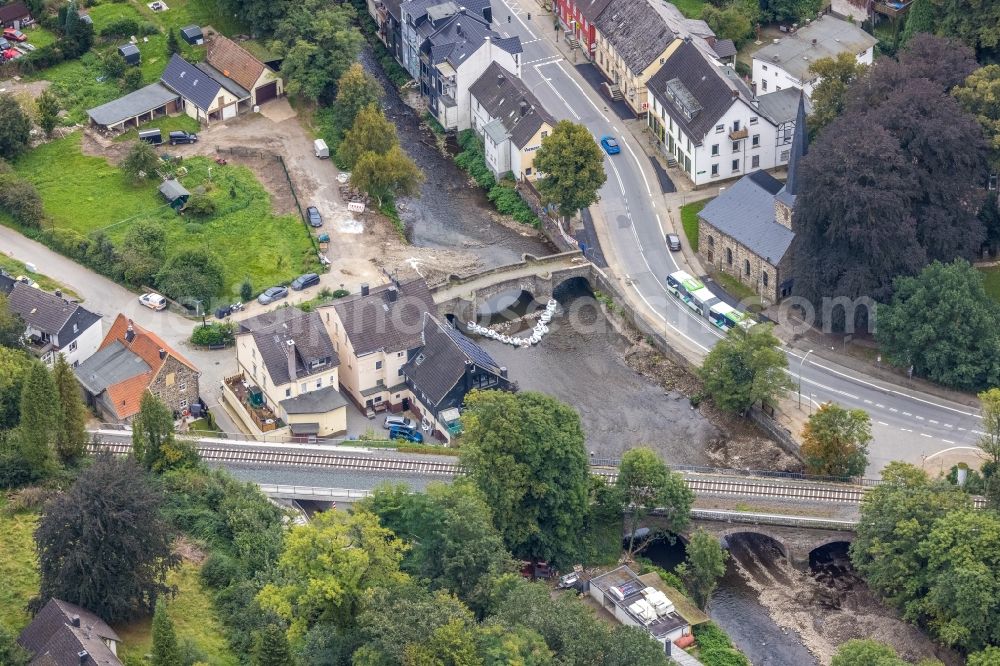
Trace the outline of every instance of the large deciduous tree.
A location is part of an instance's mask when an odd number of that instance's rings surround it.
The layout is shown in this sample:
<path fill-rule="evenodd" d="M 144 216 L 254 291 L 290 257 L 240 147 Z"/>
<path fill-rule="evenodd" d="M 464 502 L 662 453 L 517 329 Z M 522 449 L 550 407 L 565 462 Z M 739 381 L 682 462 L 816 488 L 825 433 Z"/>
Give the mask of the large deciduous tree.
<path fill-rule="evenodd" d="M 54 597 L 85 607 L 104 619 L 113 623 L 152 613 L 157 600 L 170 589 L 165 582 L 166 572 L 179 561 L 171 550 L 172 532 L 161 515 L 162 495 L 152 487 L 141 469 L 132 459 L 102 456 L 81 472 L 73 486 L 48 504 L 35 533 L 41 580 L 39 598 L 40 604 Z"/>
<path fill-rule="evenodd" d="M 891 646 L 869 639 L 852 639 L 840 645 L 831 662 L 831 666 L 908 666 L 909 663 L 900 658 Z"/>
<path fill-rule="evenodd" d="M 6 159 L 12 159 L 26 150 L 30 139 L 31 121 L 15 98 L 10 93 L 0 94 L 0 154 Z"/>
<path fill-rule="evenodd" d="M 534 161 L 536 171 L 544 175 L 536 183 L 545 204 L 555 204 L 561 217 L 572 217 L 598 200 L 598 191 L 607 179 L 603 164 L 604 156 L 590 132 L 585 126 L 564 119 L 557 123 L 550 135 L 543 139 Z"/>
<path fill-rule="evenodd" d="M 719 539 L 700 528 L 695 531 L 687 545 L 685 561 L 677 568 L 677 574 L 684 582 L 693 599 L 702 610 L 706 608 L 719 580 L 725 573 L 728 554 L 720 545 Z"/>
<path fill-rule="evenodd" d="M 261 590 L 258 600 L 262 607 L 275 613 L 289 624 L 289 638 L 301 638 L 313 624 L 328 622 L 340 628 L 353 626 L 362 598 L 367 590 L 405 582 L 409 578 L 399 568 L 407 546 L 389 530 L 381 526 L 376 515 L 363 510 L 348 514 L 336 510 L 318 514 L 309 525 L 294 527 L 285 539 L 285 547 L 278 564 L 280 575 Z"/>
<path fill-rule="evenodd" d="M 350 3 L 329 3 L 324 0 L 301 0 L 289 6 L 274 34 L 286 49 L 281 71 L 286 78 L 289 93 L 300 94 L 314 101 L 329 102 L 335 98 L 337 81 L 354 62 L 365 40 L 356 26 L 357 12 Z"/>
<path fill-rule="evenodd" d="M 384 93 L 383 89 L 379 81 L 365 71 L 360 63 L 354 62 L 344 73 L 340 78 L 337 85 L 337 95 L 333 105 L 334 129 L 338 138 L 352 126 L 361 110 L 372 105 L 378 106 Z"/>
<path fill-rule="evenodd" d="M 995 56 L 1000 45 L 1000 6 L 993 2 L 985 2 L 978 0 L 916 0 L 903 32 L 903 39 L 908 43 L 922 32 L 955 38 L 986 56 Z M 916 18 L 911 27 L 911 19 Z"/>
<path fill-rule="evenodd" d="M 983 432 L 978 441 L 979 446 L 996 468 L 1000 468 L 1000 388 L 992 388 L 978 395 L 981 406 L 982 426 Z"/>
<path fill-rule="evenodd" d="M 173 299 L 183 302 L 190 300 L 199 301 L 206 307 L 213 298 L 221 294 L 224 284 L 224 271 L 222 263 L 216 255 L 202 248 L 179 250 L 168 258 L 157 274 L 156 278 L 157 286 Z"/>
<path fill-rule="evenodd" d="M 338 148 L 337 157 L 338 162 L 351 170 L 362 155 L 369 152 L 384 156 L 390 149 L 398 144 L 398 140 L 395 127 L 385 116 L 381 109 L 376 104 L 369 104 L 356 113 L 352 126 L 346 132 Z"/>
<path fill-rule="evenodd" d="M 72 368 L 61 353 L 57 355 L 52 372 L 59 403 L 58 424 L 54 444 L 56 453 L 63 464 L 68 465 L 74 464 L 84 455 L 87 442 L 86 424 L 87 418 L 87 411 L 83 402 L 79 384 Z"/>
<path fill-rule="evenodd" d="M 1000 170 L 1000 64 L 988 64 L 978 69 L 969 75 L 963 84 L 954 88 L 952 93 L 967 112 L 975 116 L 982 127 L 990 143 L 991 164 L 994 172 Z"/>
<path fill-rule="evenodd" d="M 774 336 L 770 325 L 758 324 L 747 330 L 741 327 L 731 329 L 726 338 L 720 341 L 706 357 L 699 373 L 707 392 L 721 409 L 743 415 L 757 402 L 772 402 L 793 386 L 786 372 L 787 358 L 777 347 L 779 342 Z"/>
<path fill-rule="evenodd" d="M 812 110 L 808 123 L 811 133 L 816 134 L 842 113 L 846 102 L 846 95 L 849 85 L 865 72 L 867 67 L 859 62 L 853 53 L 842 53 L 835 57 L 819 59 L 810 65 L 810 72 L 821 78 L 811 94 Z"/>
<path fill-rule="evenodd" d="M 814 474 L 841 477 L 861 476 L 867 466 L 868 443 L 872 440 L 870 415 L 862 409 L 846 409 L 833 403 L 826 403 L 810 416 L 803 429 L 801 450 L 810 473 Z"/>
<path fill-rule="evenodd" d="M 136 460 L 147 470 L 158 473 L 172 469 L 192 466 L 197 460 L 197 453 L 191 443 L 177 439 L 174 434 L 174 418 L 168 407 L 156 396 L 149 392 L 145 392 L 140 403 L 140 412 L 133 420 L 132 434 L 133 452 Z"/>
<path fill-rule="evenodd" d="M 967 390 L 981 389 L 1000 384 L 1000 333 L 995 324 L 1000 317 L 1000 307 L 986 294 L 980 273 L 964 260 L 948 264 L 934 263 L 928 266 L 916 277 L 900 277 L 895 284 L 895 292 L 890 303 L 879 308 L 877 338 L 884 355 L 894 364 L 907 368 L 912 365 L 915 374 L 945 385 Z"/>
<path fill-rule="evenodd" d="M 514 556 L 533 561 L 547 560 L 559 565 L 567 565 L 575 554 L 581 526 L 588 509 L 589 469 L 579 415 L 570 407 L 548 396 L 533 392 L 509 393 L 497 391 L 474 391 L 467 396 L 463 422 L 465 432 L 461 454 L 463 464 L 491 507 L 495 524 Z"/>
<path fill-rule="evenodd" d="M 418 167 L 399 145 L 394 145 L 384 154 L 364 152 L 354 164 L 350 180 L 351 184 L 376 199 L 380 209 L 389 197 L 410 196 L 418 194 L 420 185 L 424 180 L 424 176 Z"/>
<path fill-rule="evenodd" d="M 124 238 L 119 251 L 124 270 L 124 277 L 127 282 L 133 285 L 151 285 L 164 259 L 164 248 L 167 246 L 165 232 L 162 226 L 150 221 L 140 221 L 129 228 Z"/>
<path fill-rule="evenodd" d="M 219 7 L 226 15 L 233 16 L 243 25 L 251 27 L 256 37 L 265 36 L 272 31 L 277 23 L 286 16 L 292 4 L 291 0 L 217 0 Z"/>
<path fill-rule="evenodd" d="M 26 329 L 26 324 L 19 314 L 12 311 L 9 306 L 7 296 L 0 292 L 0 347 L 15 349 L 23 349 L 24 345 L 24 337 Z"/>
<path fill-rule="evenodd" d="M 140 183 L 145 179 L 154 179 L 158 177 L 157 170 L 160 162 L 158 154 L 150 144 L 144 141 L 136 141 L 119 164 L 119 168 L 127 179 L 134 184 Z"/>
<path fill-rule="evenodd" d="M 615 485 L 623 513 L 628 516 L 628 541 L 625 555 L 630 560 L 654 538 L 661 536 L 663 532 L 669 533 L 671 539 L 686 528 L 690 520 L 690 508 L 695 497 L 681 475 L 672 472 L 655 451 L 648 448 L 636 448 L 628 451 L 622 456 Z M 655 511 L 658 515 L 657 528 L 649 530 L 649 537 L 637 539 L 636 534 L 642 521 Z"/>

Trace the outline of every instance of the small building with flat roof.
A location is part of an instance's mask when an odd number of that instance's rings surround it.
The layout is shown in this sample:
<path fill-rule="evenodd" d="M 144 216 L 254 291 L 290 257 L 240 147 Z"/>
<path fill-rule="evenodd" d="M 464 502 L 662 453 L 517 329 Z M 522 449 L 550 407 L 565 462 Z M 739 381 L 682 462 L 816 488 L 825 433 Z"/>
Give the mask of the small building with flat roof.
<path fill-rule="evenodd" d="M 179 108 L 179 96 L 159 83 L 153 83 L 105 104 L 88 110 L 88 115 L 93 125 L 108 130 L 125 130 L 157 118 L 177 112 Z"/>
<path fill-rule="evenodd" d="M 204 37 L 202 29 L 197 25 L 190 25 L 181 28 L 180 31 L 181 36 L 189 45 L 200 45 L 204 43 Z"/>

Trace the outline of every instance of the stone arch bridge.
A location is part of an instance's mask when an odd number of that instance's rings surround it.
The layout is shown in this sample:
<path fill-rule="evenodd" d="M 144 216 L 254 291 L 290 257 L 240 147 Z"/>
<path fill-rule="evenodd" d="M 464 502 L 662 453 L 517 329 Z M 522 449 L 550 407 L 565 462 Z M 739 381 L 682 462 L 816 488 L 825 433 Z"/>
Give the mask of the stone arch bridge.
<path fill-rule="evenodd" d="M 546 301 L 551 298 L 554 290 L 567 281 L 576 278 L 586 279 L 592 289 L 598 289 L 601 281 L 608 278 L 578 251 L 571 251 L 539 258 L 526 254 L 520 262 L 497 267 L 466 276 L 450 275 L 444 280 L 429 286 L 440 315 L 451 316 L 462 322 L 474 320 L 480 305 L 499 294 L 515 290 L 525 291 L 539 301 Z"/>
<path fill-rule="evenodd" d="M 695 519 L 691 521 L 689 530 L 684 536 L 685 540 L 697 529 L 701 528 L 724 542 L 727 537 L 738 534 L 752 534 L 765 536 L 776 542 L 782 553 L 792 566 L 801 570 L 809 569 L 811 552 L 819 548 L 836 543 L 853 543 L 856 534 L 849 530 L 794 526 L 723 522 L 716 520 Z"/>

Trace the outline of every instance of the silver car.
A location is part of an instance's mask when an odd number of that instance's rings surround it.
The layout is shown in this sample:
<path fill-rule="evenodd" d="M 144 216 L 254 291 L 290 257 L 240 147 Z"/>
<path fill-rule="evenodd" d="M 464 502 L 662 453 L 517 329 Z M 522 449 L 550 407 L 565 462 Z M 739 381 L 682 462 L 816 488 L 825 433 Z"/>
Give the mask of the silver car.
<path fill-rule="evenodd" d="M 257 300 L 260 304 L 265 305 L 286 297 L 288 294 L 288 288 L 283 286 L 276 286 L 268 289 L 259 295 Z"/>
<path fill-rule="evenodd" d="M 395 426 L 413 429 L 416 429 L 416 423 L 411 419 L 402 416 L 394 415 L 390 415 L 385 418 L 383 427 L 388 430 Z"/>

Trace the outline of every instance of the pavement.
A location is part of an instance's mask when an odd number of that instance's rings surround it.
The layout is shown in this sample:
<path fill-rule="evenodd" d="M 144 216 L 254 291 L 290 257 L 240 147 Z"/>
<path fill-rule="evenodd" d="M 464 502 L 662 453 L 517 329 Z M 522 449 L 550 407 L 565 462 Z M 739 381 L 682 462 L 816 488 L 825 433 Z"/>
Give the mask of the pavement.
<path fill-rule="evenodd" d="M 608 134 L 616 136 L 624 151 L 604 159 L 609 178 L 600 191 L 600 202 L 591 208 L 593 227 L 612 276 L 637 312 L 665 333 L 679 351 L 696 365 L 722 336 L 720 331 L 665 292 L 664 276 L 680 269 L 702 276 L 705 272 L 685 242 L 684 253 L 669 253 L 664 235 L 671 231 L 684 237 L 678 212 L 682 205 L 717 194 L 718 187 L 693 190 L 689 181 L 666 170 L 678 192 L 663 193 L 658 174 L 649 158 L 659 158 L 651 136 L 640 121 L 621 119 L 608 102 L 580 72 L 584 58 L 562 39 L 564 32 L 552 29 L 552 15 L 540 11 L 533 0 L 494 0 L 494 16 L 512 15 L 512 23 L 498 22 L 497 29 L 505 36 L 518 35 L 523 43 L 522 78 L 553 116 L 584 124 L 596 138 Z M 874 476 L 890 460 L 904 460 L 921 465 L 928 456 L 951 454 L 961 456 L 974 455 L 982 422 L 977 408 L 915 387 L 907 387 L 810 352 L 808 347 L 784 346 L 789 364 L 789 372 L 803 399 L 800 407 L 798 391 L 782 404 L 790 428 L 797 429 L 812 409 L 829 400 L 871 413 L 873 432 L 868 473 Z"/>

